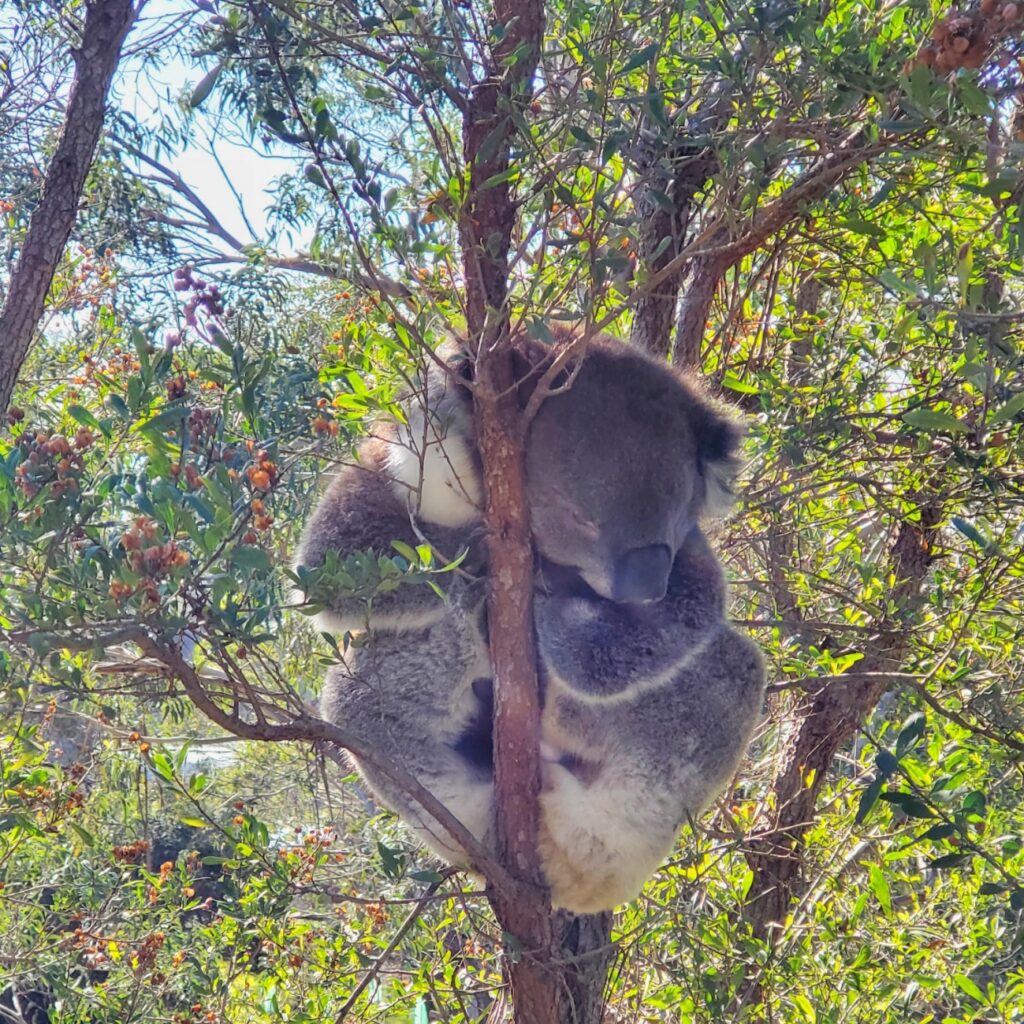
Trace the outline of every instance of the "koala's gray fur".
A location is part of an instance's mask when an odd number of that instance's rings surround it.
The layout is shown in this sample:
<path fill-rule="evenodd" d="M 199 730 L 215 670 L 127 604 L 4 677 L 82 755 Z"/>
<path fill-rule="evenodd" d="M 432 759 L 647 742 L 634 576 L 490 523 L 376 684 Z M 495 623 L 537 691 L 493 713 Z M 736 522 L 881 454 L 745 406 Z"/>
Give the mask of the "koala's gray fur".
<path fill-rule="evenodd" d="M 546 684 L 542 723 L 541 855 L 549 882 L 561 905 L 578 912 L 595 912 L 632 899 L 671 850 L 680 824 L 700 812 L 731 778 L 761 711 L 764 667 L 754 642 L 728 627 L 723 618 L 725 589 L 720 568 L 700 531 L 694 527 L 676 555 L 664 600 L 648 604 L 621 604 L 571 595 L 537 594 L 535 620 Z"/>
<path fill-rule="evenodd" d="M 344 662 L 328 671 L 320 704 L 323 716 L 348 728 L 414 776 L 447 806 L 476 837 L 486 840 L 493 823 L 490 669 L 483 616 L 484 585 L 460 573 L 437 578 L 445 590 L 443 600 L 426 585 L 404 585 L 374 597 L 369 609 L 363 599 L 335 593 L 318 619 L 322 629 L 359 633 Z M 466 444 L 471 422 L 467 401 L 449 396 L 447 379 L 431 380 L 429 412 L 415 404 L 409 406 L 407 424 L 385 426 L 382 436 L 363 443 L 355 463 L 344 467 L 330 483 L 304 530 L 295 564 L 310 569 L 321 566 L 328 551 L 391 553 L 395 539 L 416 547 L 423 537 L 450 559 L 470 549 L 462 565 L 479 568 L 480 541 L 475 534 L 479 480 L 475 450 Z M 383 804 L 397 811 L 423 842 L 448 861 L 464 866 L 464 853 L 426 811 L 353 756 L 356 767 Z"/>
<path fill-rule="evenodd" d="M 633 898 L 670 850 L 681 822 L 703 809 L 734 771 L 760 713 L 764 671 L 756 646 L 725 623 L 725 580 L 699 526 L 702 515 L 719 511 L 729 495 L 739 434 L 734 422 L 671 369 L 610 339 L 597 339 L 566 379 L 572 386 L 546 399 L 530 427 L 525 453 L 533 535 L 539 561 L 535 613 L 543 691 L 542 733 L 541 855 L 555 905 L 581 913 L 606 909 Z M 407 768 L 478 836 L 488 842 L 493 825 L 486 639 L 478 588 L 454 576 L 444 603 L 425 588 L 404 587 L 372 607 L 365 643 L 353 652 L 346 670 L 333 669 L 325 688 L 324 715 L 351 728 Z M 388 549 L 393 538 L 415 543 L 411 511 L 425 535 L 449 556 L 476 542 L 481 488 L 467 391 L 437 379 L 430 386 L 429 413 L 409 416 L 409 423 L 363 455 L 366 469 L 346 469 L 328 490 L 306 532 L 298 561 L 312 567 L 330 550 Z M 457 864 L 462 854 L 416 805 L 363 772 L 382 800 L 399 812 L 429 846 Z M 549 349 L 523 340 L 518 348 L 522 396 L 529 394 L 550 360 Z M 338 600 L 332 621 L 353 627 L 353 608 Z"/>
<path fill-rule="evenodd" d="M 444 613 L 430 626 L 401 630 L 372 628 L 347 655 L 347 664 L 333 667 L 326 676 L 320 711 L 326 719 L 343 724 L 356 735 L 372 741 L 375 751 L 412 774 L 476 836 L 486 841 L 493 825 L 493 778 L 490 737 L 490 667 L 481 617 L 483 613 L 480 588 L 457 581 L 447 591 L 444 604 L 432 594 Z M 464 853 L 436 821 L 407 795 L 368 766 L 353 758 L 363 777 L 385 805 L 396 811 L 422 842 L 450 862 L 465 866 Z"/>

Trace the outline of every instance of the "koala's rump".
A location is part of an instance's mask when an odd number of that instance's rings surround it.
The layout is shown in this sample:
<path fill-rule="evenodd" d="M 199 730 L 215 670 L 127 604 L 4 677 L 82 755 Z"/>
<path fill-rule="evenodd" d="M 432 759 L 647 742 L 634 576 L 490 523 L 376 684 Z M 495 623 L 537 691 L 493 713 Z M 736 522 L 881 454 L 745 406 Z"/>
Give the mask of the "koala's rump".
<path fill-rule="evenodd" d="M 764 677 L 760 653 L 752 640 L 725 627 L 718 629 L 699 659 L 658 685 L 646 686 L 638 679 L 632 700 L 622 694 L 608 701 L 576 700 L 568 690 L 553 692 L 544 712 L 544 737 L 549 753 L 542 796 L 542 855 L 557 904 L 582 913 L 631 900 L 671 850 L 679 823 L 700 812 L 731 778 L 760 714 Z"/>
<path fill-rule="evenodd" d="M 484 838 L 492 827 L 493 782 L 490 768 L 472 764 L 455 750 L 456 742 L 477 715 L 477 699 L 471 686 L 479 665 L 479 644 L 447 618 L 437 626 L 410 634 L 377 634 L 363 647 L 350 651 L 344 664 L 334 666 L 327 674 L 321 699 L 322 716 L 352 732 L 380 757 L 411 774 L 479 838 Z M 432 817 L 388 777 L 354 755 L 351 760 L 378 800 L 402 817 L 421 841 L 451 863 L 464 864 L 464 854 Z"/>

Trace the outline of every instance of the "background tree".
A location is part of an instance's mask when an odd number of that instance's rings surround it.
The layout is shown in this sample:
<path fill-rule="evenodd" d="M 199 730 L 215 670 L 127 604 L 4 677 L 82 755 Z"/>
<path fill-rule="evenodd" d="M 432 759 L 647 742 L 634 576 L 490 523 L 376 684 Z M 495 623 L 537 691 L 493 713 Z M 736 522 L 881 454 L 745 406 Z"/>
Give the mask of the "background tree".
<path fill-rule="evenodd" d="M 76 244 L 56 267 L 47 329 L 24 371 L 1 467 L 3 679 L 9 699 L 3 958 L 18 985 L 61 992 L 66 1019 L 204 1019 L 503 1019 L 507 972 L 520 1020 L 610 1020 L 1009 1020 L 1022 997 L 1020 799 L 1021 463 L 1019 38 L 1024 14 L 1014 2 L 952 12 L 924 3 L 733 6 L 708 4 L 357 5 L 238 1 L 157 12 L 130 59 L 165 61 L 176 44 L 196 84 L 156 128 L 115 110 L 87 191 Z M 546 339 L 551 318 L 614 331 L 701 373 L 750 414 L 750 465 L 740 513 L 718 538 L 735 580 L 735 616 L 756 632 L 773 665 L 770 709 L 752 758 L 728 798 L 682 839 L 677 857 L 616 920 L 551 918 L 536 880 L 529 826 L 536 775 L 529 626 L 529 553 L 503 352 L 512 327 Z M 489 476 L 488 527 L 505 532 L 510 585 L 492 592 L 502 819 L 508 841 L 487 868 L 498 925 L 351 795 L 339 805 L 314 759 L 284 808 L 267 779 L 293 772 L 286 754 L 251 745 L 233 768 L 199 769 L 197 752 L 217 736 L 190 709 L 245 740 L 305 740 L 327 758 L 358 742 L 309 713 L 320 675 L 345 639 L 313 637 L 282 611 L 286 558 L 324 460 L 345 458 L 450 324 L 484 344 L 477 409 Z M 285 160 L 270 216 L 243 236 L 177 167 L 210 124 L 247 135 L 254 153 Z M 381 587 L 420 585 L 442 567 L 411 551 L 346 561 L 333 581 L 369 598 Z M 113 746 L 60 767 L 37 749 L 36 736 L 95 713 Z M 158 818 L 204 838 L 216 894 L 200 896 L 201 857 L 154 861 Z M 30 192 L 6 199 L 10 252 L 18 249 Z M 0 180 L 19 181 L 25 148 L 7 155 Z M 20 120 L 45 149 L 48 126 Z M 35 88 L 58 97 L 35 61 Z M 59 35 L 59 17 L 31 38 Z"/>

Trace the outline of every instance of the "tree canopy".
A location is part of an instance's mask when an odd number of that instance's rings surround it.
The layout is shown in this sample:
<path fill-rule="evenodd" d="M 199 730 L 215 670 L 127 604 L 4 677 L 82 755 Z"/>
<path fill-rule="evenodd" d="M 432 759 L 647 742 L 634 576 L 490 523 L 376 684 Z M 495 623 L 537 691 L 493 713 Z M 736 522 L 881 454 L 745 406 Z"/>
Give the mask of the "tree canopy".
<path fill-rule="evenodd" d="M 747 762 L 725 798 L 685 831 L 674 856 L 611 925 L 598 923 L 590 953 L 609 1021 L 1014 1021 L 1024 1003 L 1024 6 L 984 1 L 954 10 L 929 2 L 155 0 L 136 7 L 80 194 L 68 194 L 61 155 L 84 117 L 74 101 L 87 23 L 104 1 L 0 2 L 0 367 L 15 390 L 0 434 L 0 1001 L 34 991 L 64 1021 L 501 1021 L 534 904 L 495 900 L 415 848 L 334 762 L 359 739 L 317 719 L 315 695 L 352 637 L 318 634 L 290 563 L 299 528 L 330 468 L 348 459 L 450 332 L 487 340 L 498 355 L 511 330 L 550 342 L 561 325 L 602 329 L 688 369 L 741 409 L 748 425 L 739 508 L 714 539 L 731 576 L 732 618 L 755 635 L 769 663 L 770 701 Z M 371 600 L 452 570 L 424 546 L 337 560 L 319 582 Z M 68 243 L 37 227 L 53 253 L 42 315 L 28 307 L 32 232 L 58 185 L 73 222 Z M 510 413 L 500 357 L 487 366 L 492 399 L 477 411 L 500 441 Z M 522 507 L 503 507 L 510 572 L 529 572 L 529 538 Z M 491 654 L 528 686 L 535 668 L 511 629 Z M 515 479 L 515 457 L 498 443 L 483 453 L 492 478 Z M 586 924 L 542 918 L 566 949 Z"/>

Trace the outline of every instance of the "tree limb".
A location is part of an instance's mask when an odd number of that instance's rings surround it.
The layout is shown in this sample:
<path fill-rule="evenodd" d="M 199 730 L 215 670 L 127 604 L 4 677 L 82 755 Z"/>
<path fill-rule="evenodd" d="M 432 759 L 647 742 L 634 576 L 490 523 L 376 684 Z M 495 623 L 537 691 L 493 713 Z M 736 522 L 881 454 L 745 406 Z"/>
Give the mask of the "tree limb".
<path fill-rule="evenodd" d="M 465 851 L 473 867 L 488 879 L 495 889 L 511 899 L 517 899 L 522 887 L 446 807 L 405 770 L 381 758 L 378 752 L 367 747 L 362 740 L 345 729 L 311 714 L 303 707 L 281 722 L 270 722 L 268 714 L 283 714 L 282 710 L 262 703 L 252 705 L 258 720 L 252 722 L 222 708 L 209 692 L 208 682 L 174 644 L 162 640 L 138 623 L 120 627 L 103 634 L 64 633 L 51 629 L 3 632 L 4 640 L 10 643 L 29 643 L 34 647 L 83 651 L 125 643 L 133 643 L 181 685 L 186 696 L 208 719 L 232 735 L 248 740 L 326 744 L 349 751 L 368 764 L 416 801 Z M 236 686 L 237 680 L 225 679 L 228 686 Z"/>
<path fill-rule="evenodd" d="M 122 45 L 136 14 L 131 0 L 94 0 L 87 4 L 81 46 L 73 52 L 75 71 L 62 132 L 46 175 L 41 200 L 32 215 L 18 261 L 11 276 L 9 289 L 0 316 L 0 413 L 7 409 L 21 366 L 29 352 L 57 266 L 75 222 L 78 206 L 103 124 L 108 90 L 120 58 Z"/>

